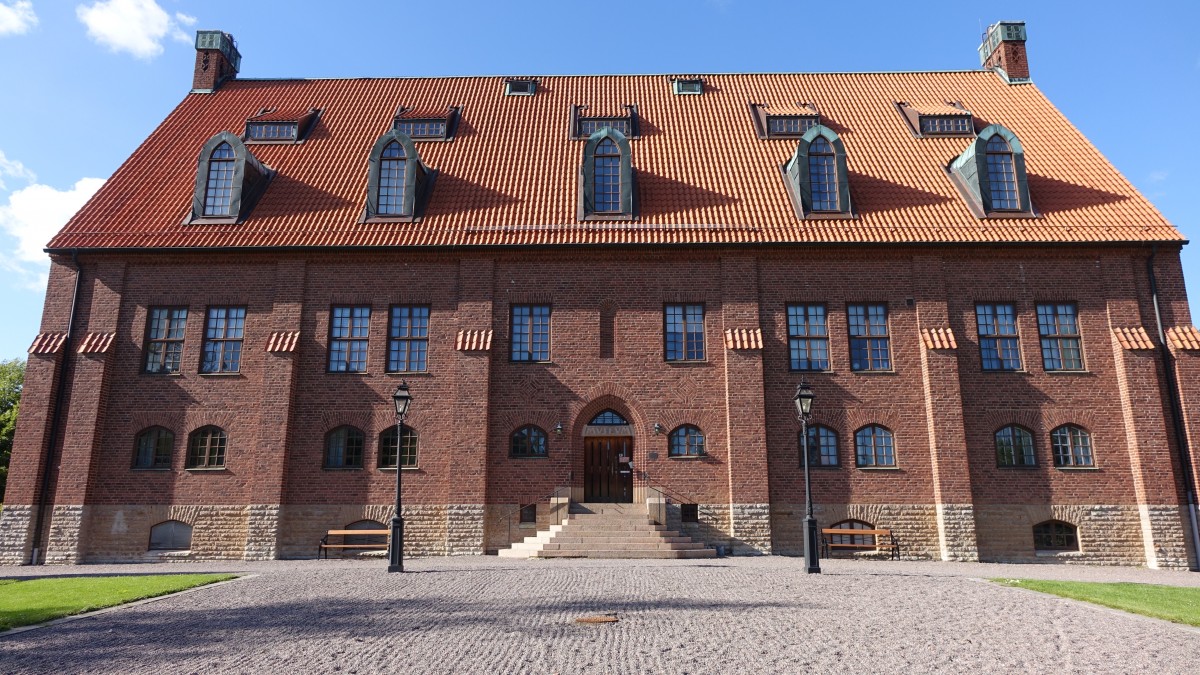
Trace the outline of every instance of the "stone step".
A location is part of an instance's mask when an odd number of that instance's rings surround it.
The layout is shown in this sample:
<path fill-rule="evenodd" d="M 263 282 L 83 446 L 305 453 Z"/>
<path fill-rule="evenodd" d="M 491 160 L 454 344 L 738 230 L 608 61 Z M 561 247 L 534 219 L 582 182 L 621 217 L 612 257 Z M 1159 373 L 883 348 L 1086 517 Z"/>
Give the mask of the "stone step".
<path fill-rule="evenodd" d="M 569 521 L 560 532 L 581 531 L 628 531 L 657 532 L 666 530 L 665 526 L 643 522 L 633 523 L 627 523 L 600 521 L 588 523 Z"/>
<path fill-rule="evenodd" d="M 541 551 L 558 551 L 571 550 L 588 552 L 594 550 L 623 550 L 632 551 L 655 550 L 692 550 L 704 548 L 703 544 L 695 542 L 678 543 L 660 542 L 610 542 L 599 545 L 555 541 L 542 545 Z"/>
<path fill-rule="evenodd" d="M 545 543 L 551 541 L 565 543 L 576 543 L 600 546 L 606 543 L 623 542 L 645 543 L 649 542 L 678 543 L 686 543 L 692 541 L 690 537 L 680 535 L 660 536 L 633 537 L 616 533 L 609 534 L 603 533 L 589 533 L 567 534 L 563 533 L 552 538 L 540 539 L 528 537 L 524 543 Z"/>
<path fill-rule="evenodd" d="M 579 551 L 540 551 L 533 557 L 544 558 L 581 558 L 638 559 L 679 559 L 716 558 L 716 550 L 707 548 L 691 550 L 658 550 L 636 551 L 613 549 L 593 549 L 585 552 Z"/>

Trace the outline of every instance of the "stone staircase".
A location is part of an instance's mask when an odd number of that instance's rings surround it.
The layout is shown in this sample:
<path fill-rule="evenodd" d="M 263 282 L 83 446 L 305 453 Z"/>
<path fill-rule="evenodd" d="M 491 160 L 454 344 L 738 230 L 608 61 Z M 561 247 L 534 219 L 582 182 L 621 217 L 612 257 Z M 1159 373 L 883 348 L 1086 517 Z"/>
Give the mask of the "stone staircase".
<path fill-rule="evenodd" d="M 717 552 L 678 532 L 669 530 L 650 521 L 644 504 L 592 504 L 571 502 L 567 519 L 563 522 L 498 552 L 501 557 L 526 558 L 714 558 Z"/>

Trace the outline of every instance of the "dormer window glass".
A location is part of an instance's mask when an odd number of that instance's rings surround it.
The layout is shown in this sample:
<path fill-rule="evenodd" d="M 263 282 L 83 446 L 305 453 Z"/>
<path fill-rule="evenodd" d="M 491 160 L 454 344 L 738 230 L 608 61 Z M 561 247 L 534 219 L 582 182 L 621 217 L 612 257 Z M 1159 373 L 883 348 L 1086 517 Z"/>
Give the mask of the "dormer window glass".
<path fill-rule="evenodd" d="M 321 112 L 319 108 L 297 109 L 280 109 L 273 107 L 265 107 L 246 120 L 243 141 L 253 144 L 292 144 L 302 142 L 313 127 Z"/>
<path fill-rule="evenodd" d="M 529 79 L 511 79 L 505 81 L 505 95 L 510 96 L 531 96 L 535 95 L 537 87 L 537 81 Z"/>
<path fill-rule="evenodd" d="M 594 157 L 595 171 L 594 175 L 595 195 L 595 208 L 597 213 L 607 213 L 620 212 L 620 162 L 621 154 L 615 142 L 610 138 L 606 138 L 598 144 Z"/>
<path fill-rule="evenodd" d="M 942 101 L 931 103 L 919 103 L 897 102 L 894 104 L 915 138 L 956 136 L 974 137 L 975 131 L 972 114 L 959 101 Z"/>
<path fill-rule="evenodd" d="M 1031 203 L 1023 146 L 1016 135 L 1001 125 L 993 124 L 979 132 L 962 153 L 944 168 L 975 218 L 1008 218 L 1037 217 Z"/>
<path fill-rule="evenodd" d="M 812 201 L 812 211 L 835 212 L 839 211 L 838 194 L 838 185 L 836 165 L 836 155 L 832 146 L 825 137 L 818 137 L 810 144 L 808 157 L 809 165 Z"/>
<path fill-rule="evenodd" d="M 675 79 L 671 81 L 674 95 L 702 95 L 704 91 L 703 84 L 703 80 L 699 79 Z"/>
<path fill-rule="evenodd" d="M 588 137 L 604 128 L 611 128 L 616 130 L 627 136 L 632 135 L 630 121 L 626 118 L 579 118 L 578 135 L 584 137 Z"/>
<path fill-rule="evenodd" d="M 920 134 L 937 135 L 963 135 L 972 133 L 971 117 L 967 115 L 960 116 L 919 116 Z"/>
<path fill-rule="evenodd" d="M 273 140 L 294 141 L 297 137 L 298 124 L 294 122 L 248 122 L 246 128 L 247 140 Z"/>
<path fill-rule="evenodd" d="M 798 141 L 793 156 L 781 167 L 786 177 L 785 184 L 797 217 L 802 220 L 810 218 L 854 218 L 850 196 L 846 152 L 844 144 L 833 130 L 823 125 L 816 125 L 808 130 Z"/>
<path fill-rule="evenodd" d="M 231 145 L 223 142 L 215 148 L 210 156 L 208 175 L 205 192 L 203 216 L 230 216 L 235 168 L 235 155 Z"/>
<path fill-rule="evenodd" d="M 819 118 L 815 116 L 785 116 L 767 115 L 767 129 L 768 137 L 786 136 L 801 136 L 811 128 L 819 123 Z"/>
<path fill-rule="evenodd" d="M 1020 210 L 1020 201 L 1018 195 L 1018 186 L 1014 169 L 1013 156 L 1010 146 L 1001 136 L 996 135 L 989 140 L 986 146 L 986 156 L 991 197 L 991 205 L 993 210 Z"/>
<path fill-rule="evenodd" d="M 386 146 L 381 156 L 377 213 L 381 215 L 396 215 L 403 214 L 404 190 L 406 163 L 404 147 L 398 142 L 394 141 Z"/>
<path fill-rule="evenodd" d="M 620 131 L 610 127 L 605 127 L 591 136 L 584 146 L 583 161 L 580 167 L 577 213 L 578 220 L 633 220 L 635 216 L 634 183 L 635 175 L 632 168 L 630 142 Z"/>
<path fill-rule="evenodd" d="M 392 130 L 416 141 L 452 141 L 456 133 L 462 106 L 451 106 L 442 110 L 435 108 L 426 108 L 416 109 L 400 105 L 394 115 Z"/>
<path fill-rule="evenodd" d="M 395 130 L 405 134 L 414 139 L 441 139 L 446 137 L 447 121 L 434 119 L 397 119 L 394 125 Z"/>

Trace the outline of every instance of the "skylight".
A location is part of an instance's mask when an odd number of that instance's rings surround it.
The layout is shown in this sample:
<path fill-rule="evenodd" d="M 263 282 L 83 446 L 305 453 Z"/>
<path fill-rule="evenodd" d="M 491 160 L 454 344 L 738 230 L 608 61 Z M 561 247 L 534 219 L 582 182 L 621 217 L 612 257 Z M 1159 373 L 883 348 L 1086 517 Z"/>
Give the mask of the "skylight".
<path fill-rule="evenodd" d="M 687 79 L 679 78 L 672 80 L 673 93 L 676 95 L 702 95 L 704 90 L 703 87 L 703 80 L 699 79 Z"/>
<path fill-rule="evenodd" d="M 535 95 L 537 88 L 537 81 L 530 79 L 509 79 L 505 81 L 505 95 L 510 96 L 530 96 Z"/>

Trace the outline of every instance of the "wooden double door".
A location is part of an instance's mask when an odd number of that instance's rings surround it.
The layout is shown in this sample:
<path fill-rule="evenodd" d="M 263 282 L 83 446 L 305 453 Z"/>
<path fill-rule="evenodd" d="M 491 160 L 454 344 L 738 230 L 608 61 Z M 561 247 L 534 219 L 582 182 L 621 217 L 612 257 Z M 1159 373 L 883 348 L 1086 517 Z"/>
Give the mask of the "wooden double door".
<path fill-rule="evenodd" d="M 587 437 L 585 441 L 585 502 L 633 503 L 632 437 Z"/>

